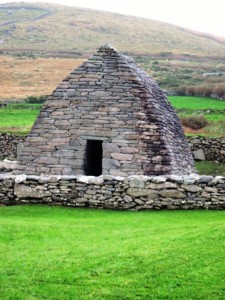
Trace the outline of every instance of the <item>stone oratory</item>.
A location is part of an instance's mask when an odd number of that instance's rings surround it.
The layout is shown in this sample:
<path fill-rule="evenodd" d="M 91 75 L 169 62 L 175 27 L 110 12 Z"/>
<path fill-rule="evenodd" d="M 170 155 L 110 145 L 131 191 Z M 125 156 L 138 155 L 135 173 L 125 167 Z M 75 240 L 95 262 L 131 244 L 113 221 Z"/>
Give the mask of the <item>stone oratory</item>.
<path fill-rule="evenodd" d="M 96 53 L 80 66 L 69 74 L 47 99 L 30 133 L 27 138 L 19 160 L 19 168 L 16 173 L 35 175 L 47 174 L 58 175 L 91 175 L 95 176 L 104 175 L 124 176 L 135 175 L 163 175 L 167 174 L 186 175 L 195 172 L 193 159 L 179 120 L 169 101 L 157 84 L 130 58 L 118 52 L 108 44 L 100 47 Z"/>

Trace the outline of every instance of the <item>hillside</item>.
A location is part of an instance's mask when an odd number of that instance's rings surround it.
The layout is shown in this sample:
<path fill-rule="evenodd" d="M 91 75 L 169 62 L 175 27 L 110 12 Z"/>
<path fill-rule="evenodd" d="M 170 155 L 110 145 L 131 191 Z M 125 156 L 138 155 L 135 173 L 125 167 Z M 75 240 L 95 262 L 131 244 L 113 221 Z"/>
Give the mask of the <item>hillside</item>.
<path fill-rule="evenodd" d="M 54 52 L 69 52 L 73 55 L 86 55 L 93 52 L 102 44 L 107 42 L 113 44 L 114 47 L 123 52 L 138 55 L 157 55 L 162 56 L 174 54 L 174 55 L 218 57 L 224 57 L 225 44 L 223 40 L 213 36 L 199 34 L 177 26 L 157 21 L 135 17 L 87 9 L 77 8 L 55 5 L 35 3 L 37 4 L 13 3 L 15 4 L 8 4 L 0 5 L 0 51 L 17 51 Z"/>

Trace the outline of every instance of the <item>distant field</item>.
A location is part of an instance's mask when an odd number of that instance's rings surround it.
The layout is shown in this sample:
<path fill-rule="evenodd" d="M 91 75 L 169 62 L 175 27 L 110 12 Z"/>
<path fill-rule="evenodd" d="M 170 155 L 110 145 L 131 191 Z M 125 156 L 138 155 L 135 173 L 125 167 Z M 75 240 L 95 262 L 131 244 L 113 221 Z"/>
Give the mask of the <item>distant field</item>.
<path fill-rule="evenodd" d="M 212 72 L 217 73 L 221 73 L 225 71 L 225 65 L 224 60 L 215 60 L 206 58 L 204 59 L 194 58 L 190 57 L 185 59 L 176 57 L 167 58 L 159 57 L 137 56 L 133 58 L 152 78 L 156 80 L 160 87 L 169 91 L 172 90 L 177 90 L 182 91 L 184 86 L 186 89 L 197 86 L 201 93 L 206 92 L 210 89 L 215 89 L 215 92 L 220 86 L 224 91 L 225 87 L 225 76 L 204 76 L 204 74 Z M 207 94 L 197 94 L 206 97 Z"/>
<path fill-rule="evenodd" d="M 169 96 L 169 99 L 174 108 L 178 111 L 178 117 L 199 116 L 203 116 L 209 121 L 209 125 L 208 125 L 202 129 L 198 130 L 193 130 L 189 128 L 184 128 L 185 133 L 188 135 L 192 135 L 225 136 L 225 100 L 220 100 L 208 98 L 196 97 L 173 96 Z"/>
<path fill-rule="evenodd" d="M 4 100 L 21 99 L 31 96 L 36 96 L 47 95 L 51 93 L 55 88 L 71 71 L 79 66 L 84 60 L 79 58 L 75 59 L 65 58 L 35 58 L 37 59 L 22 57 L 23 58 L 18 58 L 7 56 L 0 56 L 0 77 L 1 85 L 0 96 L 0 100 Z"/>
<path fill-rule="evenodd" d="M 18 206 L 16 207 L 0 207 L 0 252 L 2 257 L 0 267 L 0 290 L 1 300 L 34 299 L 50 299 L 54 300 L 71 299 L 127 300 L 148 299 L 156 300 L 161 299 L 175 300 L 200 299 L 224 299 L 224 276 L 225 272 L 224 247 L 224 228 L 225 211 L 172 211 L 150 212 L 131 212 L 64 208 L 60 207 L 34 206 Z"/>
<path fill-rule="evenodd" d="M 208 109 L 215 110 L 221 110 L 225 111 L 225 100 L 219 100 L 210 98 L 196 97 L 176 96 L 170 96 L 168 97 L 172 104 L 176 109 L 183 109 L 200 110 L 204 110 Z M 225 114 L 224 117 L 225 119 Z"/>
<path fill-rule="evenodd" d="M 1 83 L 0 100 L 22 99 L 31 96 L 49 95 L 63 79 L 74 69 L 78 67 L 81 63 L 87 59 L 81 56 L 78 58 L 57 58 L 49 57 L 49 58 L 34 56 L 33 58 L 25 55 L 20 57 L 12 56 L 0 55 L 0 77 Z M 213 89 L 219 87 L 225 91 L 225 76 L 203 77 L 204 72 L 223 72 L 225 69 L 225 61 L 209 60 L 211 59 L 203 60 L 193 59 L 188 61 L 173 59 L 169 60 L 166 58 L 151 58 L 147 56 L 134 56 L 134 60 L 159 84 L 162 89 L 171 90 L 175 90 L 184 86 L 188 87 L 197 85 L 202 86 L 207 90 L 209 86 Z"/>
<path fill-rule="evenodd" d="M 8 109 L 0 109 L 0 132 L 24 133 L 25 134 L 29 132 L 40 110 L 36 109 L 31 109 L 33 110 L 27 109 L 16 109 L 10 108 Z"/>

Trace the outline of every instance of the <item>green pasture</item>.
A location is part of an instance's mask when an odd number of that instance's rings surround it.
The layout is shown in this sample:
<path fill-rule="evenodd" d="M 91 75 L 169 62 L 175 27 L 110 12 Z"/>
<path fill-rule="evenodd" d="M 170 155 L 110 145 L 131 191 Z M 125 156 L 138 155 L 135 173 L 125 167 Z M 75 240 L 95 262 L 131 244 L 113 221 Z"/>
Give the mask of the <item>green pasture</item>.
<path fill-rule="evenodd" d="M 29 299 L 36 300 L 43 299 L 64 300 L 123 299 L 150 299 L 154 300 L 161 299 L 225 299 L 224 277 L 225 271 L 225 232 L 225 211 L 186 211 L 134 212 L 112 211 L 40 206 L 16 206 L 14 207 L 0 207 L 0 250 L 1 254 L 0 273 L 0 300 Z"/>
<path fill-rule="evenodd" d="M 7 108 L 14 109 L 12 108 L 17 109 L 22 109 L 24 108 L 29 110 L 33 109 L 37 108 L 35 109 L 40 109 L 42 105 L 43 104 L 37 103 L 32 103 L 21 102 L 17 103 L 9 103 L 7 104 Z"/>
<path fill-rule="evenodd" d="M 168 97 L 172 105 L 177 109 L 183 109 L 202 110 L 210 109 L 217 110 L 225 110 L 225 101 L 216 99 L 199 97 L 178 96 L 177 96 L 170 96 Z"/>
<path fill-rule="evenodd" d="M 26 109 L 20 108 L 22 109 L 14 108 L 1 108 L 0 111 L 0 131 L 3 132 L 25 133 L 29 132 L 36 119 L 39 112 L 39 109 Z"/>

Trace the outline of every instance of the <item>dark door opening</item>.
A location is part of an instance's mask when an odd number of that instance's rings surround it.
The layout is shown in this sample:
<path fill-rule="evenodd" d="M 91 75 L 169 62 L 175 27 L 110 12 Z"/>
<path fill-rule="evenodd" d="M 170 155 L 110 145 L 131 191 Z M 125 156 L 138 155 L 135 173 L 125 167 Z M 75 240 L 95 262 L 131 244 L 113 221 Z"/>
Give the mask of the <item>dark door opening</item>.
<path fill-rule="evenodd" d="M 96 140 L 87 140 L 86 156 L 85 169 L 85 174 L 88 175 L 94 176 L 98 176 L 102 174 L 102 158 L 103 154 L 102 147 L 102 141 Z"/>

